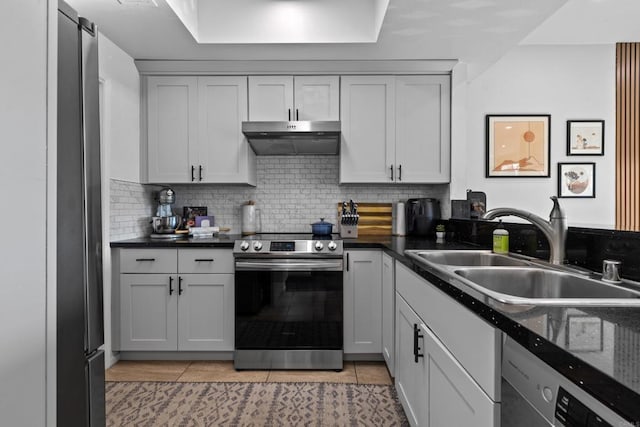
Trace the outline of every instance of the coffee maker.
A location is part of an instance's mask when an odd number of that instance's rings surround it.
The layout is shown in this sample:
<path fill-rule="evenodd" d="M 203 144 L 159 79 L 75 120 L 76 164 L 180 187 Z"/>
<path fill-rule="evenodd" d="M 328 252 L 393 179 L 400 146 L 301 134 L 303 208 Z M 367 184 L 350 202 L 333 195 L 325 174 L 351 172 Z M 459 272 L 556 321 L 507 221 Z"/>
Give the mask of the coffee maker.
<path fill-rule="evenodd" d="M 413 199 L 408 199 L 406 205 L 406 219 L 407 235 L 424 236 L 433 236 L 437 222 L 441 217 L 440 204 L 438 199 L 432 198 L 417 198 Z"/>
<path fill-rule="evenodd" d="M 180 224 L 181 219 L 179 215 L 174 215 L 172 206 L 175 202 L 175 192 L 170 188 L 166 187 L 157 192 L 156 198 L 158 205 L 156 210 L 156 214 L 152 219 L 151 223 L 153 229 L 152 238 L 170 238 L 176 236 L 175 231 Z"/>

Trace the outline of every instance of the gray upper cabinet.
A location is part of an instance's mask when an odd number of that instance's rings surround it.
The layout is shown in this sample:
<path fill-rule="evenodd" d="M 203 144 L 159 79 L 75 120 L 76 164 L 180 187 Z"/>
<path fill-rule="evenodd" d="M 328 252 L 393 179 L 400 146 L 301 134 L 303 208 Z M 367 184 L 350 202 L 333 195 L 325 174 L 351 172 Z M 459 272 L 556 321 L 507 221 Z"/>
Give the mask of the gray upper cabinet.
<path fill-rule="evenodd" d="M 450 77 L 439 75 L 412 75 L 408 76 L 355 76 L 343 77 L 341 81 L 341 118 L 343 133 L 341 150 L 340 183 L 446 183 L 450 181 Z"/>
<path fill-rule="evenodd" d="M 339 120 L 339 76 L 249 76 L 249 120 L 254 121 L 332 121 Z"/>
<path fill-rule="evenodd" d="M 450 179 L 450 81 L 449 76 L 397 76 L 395 90 L 395 159 L 394 166 L 396 170 L 395 178 L 397 183 L 448 183 Z"/>
<path fill-rule="evenodd" d="M 191 182 L 191 167 L 196 165 L 191 163 L 197 149 L 197 122 L 198 118 L 197 83 L 197 78 L 181 76 L 171 77 L 147 77 L 147 96 L 146 100 L 147 116 L 147 167 L 149 183 L 182 183 Z"/>
<path fill-rule="evenodd" d="M 255 156 L 241 131 L 241 122 L 247 119 L 247 76 L 149 76 L 147 80 L 146 108 L 147 112 L 147 183 L 243 183 L 255 185 Z"/>

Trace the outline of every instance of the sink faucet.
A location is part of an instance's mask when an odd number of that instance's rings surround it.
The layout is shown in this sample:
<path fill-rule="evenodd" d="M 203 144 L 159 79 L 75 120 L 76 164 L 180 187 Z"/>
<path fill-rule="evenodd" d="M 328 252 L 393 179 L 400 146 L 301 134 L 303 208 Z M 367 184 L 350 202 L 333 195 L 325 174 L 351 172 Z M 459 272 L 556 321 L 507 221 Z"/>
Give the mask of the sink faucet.
<path fill-rule="evenodd" d="M 565 246 L 568 227 L 565 214 L 559 204 L 556 196 L 550 197 L 554 204 L 549 216 L 549 222 L 532 213 L 522 210 L 510 208 L 497 208 L 487 211 L 481 218 L 491 220 L 498 217 L 507 216 L 515 216 L 526 220 L 537 226 L 542 232 L 548 240 L 550 247 L 550 257 L 549 262 L 553 264 L 563 264 L 565 256 Z"/>

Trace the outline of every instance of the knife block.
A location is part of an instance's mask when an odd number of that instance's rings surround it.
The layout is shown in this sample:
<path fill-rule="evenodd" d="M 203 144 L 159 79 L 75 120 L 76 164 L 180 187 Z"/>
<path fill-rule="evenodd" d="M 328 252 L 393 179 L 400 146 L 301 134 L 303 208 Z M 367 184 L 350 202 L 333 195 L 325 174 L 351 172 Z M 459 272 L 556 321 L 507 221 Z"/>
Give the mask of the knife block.
<path fill-rule="evenodd" d="M 351 225 L 340 224 L 340 237 L 344 239 L 345 238 L 357 238 L 358 236 L 358 228 L 357 224 Z"/>

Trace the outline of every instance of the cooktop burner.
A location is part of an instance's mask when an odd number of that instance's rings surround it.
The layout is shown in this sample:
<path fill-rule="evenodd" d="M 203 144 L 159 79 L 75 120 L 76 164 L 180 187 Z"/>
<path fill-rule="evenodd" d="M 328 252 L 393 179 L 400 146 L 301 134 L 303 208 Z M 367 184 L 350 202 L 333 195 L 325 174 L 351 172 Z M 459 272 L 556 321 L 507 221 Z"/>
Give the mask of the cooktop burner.
<path fill-rule="evenodd" d="M 311 255 L 314 257 L 322 256 L 331 257 L 341 257 L 343 252 L 343 242 L 338 235 L 325 235 L 299 234 L 293 233 L 289 234 L 263 233 L 255 235 L 247 236 L 234 242 L 234 256 L 240 256 L 263 257 L 298 257 Z"/>

